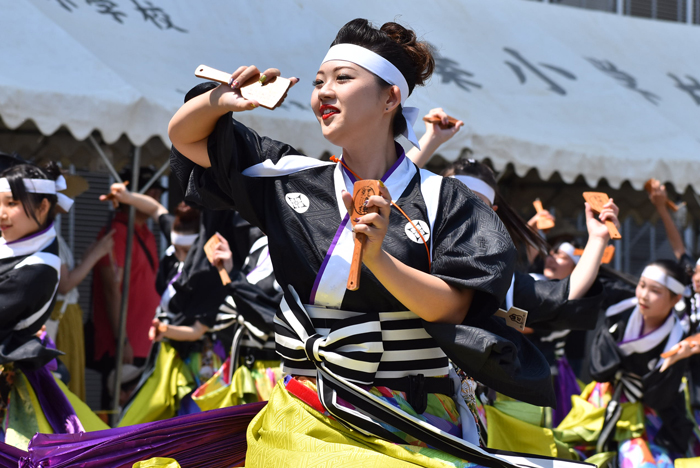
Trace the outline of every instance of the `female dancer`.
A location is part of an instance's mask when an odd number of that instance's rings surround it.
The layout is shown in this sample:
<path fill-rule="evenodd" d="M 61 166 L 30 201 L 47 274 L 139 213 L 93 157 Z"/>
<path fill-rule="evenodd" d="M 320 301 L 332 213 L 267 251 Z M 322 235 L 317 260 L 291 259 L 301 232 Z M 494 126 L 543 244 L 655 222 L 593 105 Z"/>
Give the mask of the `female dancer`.
<path fill-rule="evenodd" d="M 688 453 L 694 424 L 687 418 L 681 382 L 686 366 L 675 364 L 662 373 L 660 354 L 670 349 L 684 337 L 684 328 L 674 313 L 674 306 L 682 297 L 685 279 L 684 271 L 674 261 L 662 260 L 650 263 L 643 271 L 634 296 L 608 308 L 605 323 L 597 330 L 592 349 L 590 372 L 595 380 L 574 403 L 575 410 L 563 421 L 559 428 L 569 443 L 600 453 L 618 453 L 620 465 L 641 466 L 644 461 L 656 462 Z M 579 430 L 584 419 L 589 423 L 597 418 L 602 421 L 602 430 L 592 432 Z M 631 405 L 643 406 L 646 417 L 640 420 L 641 411 Z"/>
<path fill-rule="evenodd" d="M 57 203 L 67 211 L 73 202 L 58 191 L 66 188 L 58 166 L 52 162 L 45 170 L 26 164 L 15 165 L 0 174 L 0 267 L 0 408 L 3 424 L 2 431 L 4 442 L 17 447 L 26 448 L 30 438 L 37 432 L 52 433 L 71 433 L 84 430 L 106 428 L 93 413 L 62 385 L 57 384 L 47 365 L 61 353 L 44 347 L 37 336 L 51 313 L 59 281 L 61 265 L 53 222 Z M 81 414 L 80 419 L 76 413 L 77 409 Z"/>
<path fill-rule="evenodd" d="M 179 175 L 205 204 L 230 206 L 267 233 L 275 274 L 286 295 L 276 321 L 276 341 L 288 378 L 276 387 L 266 408 L 253 420 L 248 431 L 248 466 L 313 465 L 332 457 L 346 465 L 369 464 L 439 466 L 436 456 L 462 467 L 465 458 L 491 464 L 505 462 L 458 438 L 471 421 L 461 418 L 452 394 L 447 357 L 437 342 L 456 344 L 436 330 L 453 332 L 463 321 L 488 322 L 508 290 L 515 251 L 506 230 L 490 208 L 458 182 L 417 170 L 393 139 L 402 134 L 417 144 L 411 126 L 415 110 L 403 107 L 410 92 L 429 77 L 435 64 L 427 45 L 417 41 L 413 32 L 391 22 L 377 29 L 361 18 L 343 26 L 317 73 L 310 102 L 326 139 L 343 148 L 342 163 L 333 164 L 302 157 L 291 146 L 260 136 L 234 119 L 232 113 L 255 109 L 258 103 L 242 98 L 238 86 L 259 74 L 256 67 L 241 67 L 231 76 L 231 86 L 222 86 L 188 101 L 171 120 L 169 133 L 175 147 L 198 166 Z M 354 232 L 368 235 L 359 291 L 345 290 L 354 241 L 350 220 L 352 182 L 358 178 L 382 179 L 381 193 L 368 198 L 366 207 L 377 207 L 379 212 L 355 217 Z M 280 74 L 271 68 L 259 76 L 263 82 Z M 428 445 L 452 452 L 441 453 Z M 177 163 L 175 171 L 188 167 Z"/>

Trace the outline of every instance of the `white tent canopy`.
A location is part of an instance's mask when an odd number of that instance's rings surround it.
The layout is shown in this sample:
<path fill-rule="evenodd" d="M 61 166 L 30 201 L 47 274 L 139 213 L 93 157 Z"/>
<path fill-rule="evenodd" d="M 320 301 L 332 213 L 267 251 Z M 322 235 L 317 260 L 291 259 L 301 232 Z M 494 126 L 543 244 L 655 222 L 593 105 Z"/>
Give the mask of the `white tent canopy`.
<path fill-rule="evenodd" d="M 535 167 L 545 179 L 557 170 L 567 183 L 582 174 L 591 186 L 604 177 L 615 188 L 628 179 L 638 190 L 650 176 L 673 182 L 681 192 L 689 185 L 700 193 L 700 27 L 639 19 L 519 0 L 359 1 L 349 2 L 233 2 L 229 0 L 109 0 L 16 0 L 4 3 L 0 20 L 5 45 L 0 52 L 0 118 L 12 129 L 31 119 L 46 136 L 65 126 L 80 141 L 97 129 L 108 144 L 125 134 L 137 146 L 158 135 L 167 145 L 167 124 L 188 89 L 199 81 L 192 73 L 200 62 L 230 72 L 241 64 L 280 68 L 285 76 L 299 76 L 302 82 L 292 89 L 284 106 L 272 112 L 260 108 L 239 117 L 261 133 L 287 142 L 315 157 L 325 151 L 340 152 L 323 139 L 308 104 L 314 73 L 339 27 L 354 17 L 365 17 L 378 24 L 397 18 L 435 46 L 440 54 L 437 72 L 428 87 L 417 89 L 407 103 L 425 112 L 439 105 L 468 124 L 440 153 L 454 159 L 466 145 L 479 156 L 489 156 L 498 168 L 512 162 L 519 175 Z"/>

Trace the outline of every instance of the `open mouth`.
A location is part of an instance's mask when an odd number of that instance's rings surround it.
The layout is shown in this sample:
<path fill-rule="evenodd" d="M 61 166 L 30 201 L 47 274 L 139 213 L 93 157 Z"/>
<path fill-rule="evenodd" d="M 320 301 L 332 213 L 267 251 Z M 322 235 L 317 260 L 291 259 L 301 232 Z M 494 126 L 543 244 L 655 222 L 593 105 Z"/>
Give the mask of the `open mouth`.
<path fill-rule="evenodd" d="M 320 109 L 321 116 L 323 120 L 325 120 L 336 114 L 340 113 L 340 111 L 336 108 L 332 106 L 328 105 L 321 105 L 319 111 Z"/>

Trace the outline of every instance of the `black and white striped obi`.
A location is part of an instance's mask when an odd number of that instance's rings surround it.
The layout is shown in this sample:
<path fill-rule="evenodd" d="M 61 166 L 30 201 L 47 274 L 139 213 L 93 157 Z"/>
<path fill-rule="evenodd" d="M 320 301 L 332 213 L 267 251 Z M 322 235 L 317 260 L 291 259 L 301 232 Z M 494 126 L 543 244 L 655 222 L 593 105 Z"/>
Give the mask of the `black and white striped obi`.
<path fill-rule="evenodd" d="M 273 319 L 278 309 L 282 294 L 281 286 L 276 281 L 273 267 L 269 252 L 268 237 L 263 235 L 254 242 L 244 263 L 242 271 L 236 275 L 228 286 L 230 294 L 220 308 L 220 318 L 228 317 L 236 323 L 233 346 L 234 352 L 240 347 L 269 350 L 274 353 L 275 347 Z"/>
<path fill-rule="evenodd" d="M 58 255 L 59 248 L 54 225 L 27 237 L 10 243 L 0 237 L 0 364 L 12 362 L 20 362 L 29 367 L 39 367 L 60 354 L 52 350 L 48 350 L 41 345 L 35 335 L 49 318 L 52 311 L 60 277 L 61 260 Z"/>

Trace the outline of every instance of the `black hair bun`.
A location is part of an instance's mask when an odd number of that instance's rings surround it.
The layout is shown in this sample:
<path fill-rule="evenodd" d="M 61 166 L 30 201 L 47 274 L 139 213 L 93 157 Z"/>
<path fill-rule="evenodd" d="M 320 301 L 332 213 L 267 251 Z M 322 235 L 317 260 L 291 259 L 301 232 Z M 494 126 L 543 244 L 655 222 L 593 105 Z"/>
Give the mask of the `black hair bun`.
<path fill-rule="evenodd" d="M 413 62 L 415 67 L 415 85 L 423 86 L 433 73 L 435 67 L 434 52 L 433 48 L 429 43 L 418 40 L 414 31 L 394 22 L 386 22 L 379 30 L 383 32 L 393 41 L 400 45 Z"/>

